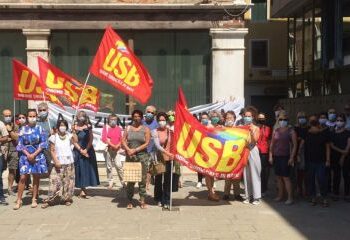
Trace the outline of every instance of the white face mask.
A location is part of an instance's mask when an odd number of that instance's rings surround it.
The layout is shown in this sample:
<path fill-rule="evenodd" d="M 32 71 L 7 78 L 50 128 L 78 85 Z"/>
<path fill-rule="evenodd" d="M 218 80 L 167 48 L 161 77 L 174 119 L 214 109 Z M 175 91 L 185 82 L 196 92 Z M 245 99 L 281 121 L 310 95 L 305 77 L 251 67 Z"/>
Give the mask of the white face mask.
<path fill-rule="evenodd" d="M 234 126 L 234 121 L 226 121 L 225 126 L 230 127 Z"/>
<path fill-rule="evenodd" d="M 112 127 L 115 127 L 117 124 L 117 120 L 111 120 L 109 125 Z"/>
<path fill-rule="evenodd" d="M 59 130 L 61 133 L 65 133 L 67 129 L 66 126 L 61 126 L 60 125 Z"/>
<path fill-rule="evenodd" d="M 23 125 L 24 123 L 25 125 L 26 119 L 22 118 L 21 118 L 18 120 L 19 123 Z"/>
<path fill-rule="evenodd" d="M 37 118 L 35 117 L 28 117 L 28 123 L 31 124 L 35 124 L 37 120 Z"/>
<path fill-rule="evenodd" d="M 166 125 L 166 121 L 159 121 L 158 123 L 160 127 L 165 127 Z"/>

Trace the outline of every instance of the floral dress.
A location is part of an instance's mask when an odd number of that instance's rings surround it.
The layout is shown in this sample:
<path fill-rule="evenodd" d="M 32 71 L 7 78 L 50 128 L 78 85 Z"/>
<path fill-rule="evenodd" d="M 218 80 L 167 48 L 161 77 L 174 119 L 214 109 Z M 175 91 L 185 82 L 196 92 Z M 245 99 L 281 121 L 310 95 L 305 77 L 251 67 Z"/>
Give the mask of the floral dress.
<path fill-rule="evenodd" d="M 48 169 L 47 165 L 46 160 L 42 150 L 36 157 L 34 163 L 29 161 L 27 157 L 23 152 L 23 150 L 27 150 L 29 153 L 33 153 L 39 148 L 43 149 L 43 150 L 48 148 L 47 134 L 45 134 L 43 129 L 40 125 L 30 126 L 27 125 L 20 128 L 19 133 L 19 137 L 18 144 L 16 148 L 19 153 L 19 171 L 20 175 L 31 174 L 43 174 L 48 172 Z"/>

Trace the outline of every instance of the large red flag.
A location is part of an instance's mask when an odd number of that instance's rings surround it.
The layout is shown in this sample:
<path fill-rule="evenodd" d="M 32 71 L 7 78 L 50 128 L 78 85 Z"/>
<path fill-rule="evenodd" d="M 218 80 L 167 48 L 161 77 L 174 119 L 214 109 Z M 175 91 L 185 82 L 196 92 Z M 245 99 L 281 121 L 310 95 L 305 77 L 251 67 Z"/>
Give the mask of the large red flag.
<path fill-rule="evenodd" d="M 69 104 L 74 108 L 78 108 L 79 99 L 80 97 L 80 101 L 79 108 L 87 108 L 92 110 L 97 111 L 99 107 L 99 103 L 100 93 L 98 89 L 87 84 L 83 92 L 84 85 L 58 68 L 52 65 L 39 56 L 38 59 L 40 75 L 44 90 L 48 93 L 53 94 L 60 96 Z"/>
<path fill-rule="evenodd" d="M 41 101 L 45 100 L 43 92 L 42 83 L 37 75 L 30 69 L 25 65 L 19 61 L 14 58 L 12 62 L 13 64 L 13 95 L 14 99 L 19 100 L 30 100 Z M 55 95 L 45 93 L 45 97 L 50 101 L 62 107 L 64 106 L 59 99 Z"/>
<path fill-rule="evenodd" d="M 175 129 L 174 136 L 173 150 L 175 154 L 175 159 L 191 169 L 206 175 L 222 179 L 237 179 L 241 178 L 245 166 L 246 166 L 249 153 L 249 149 L 247 147 L 249 139 L 249 130 L 247 127 L 221 128 L 208 128 L 199 123 L 185 107 L 183 103 L 177 102 L 176 107 Z"/>
<path fill-rule="evenodd" d="M 118 35 L 111 27 L 107 27 L 99 47 L 89 71 L 97 77 L 105 81 L 124 93 L 132 96 L 143 104 L 147 103 L 152 94 L 153 80 L 146 69 L 141 62 L 126 45 Z"/>

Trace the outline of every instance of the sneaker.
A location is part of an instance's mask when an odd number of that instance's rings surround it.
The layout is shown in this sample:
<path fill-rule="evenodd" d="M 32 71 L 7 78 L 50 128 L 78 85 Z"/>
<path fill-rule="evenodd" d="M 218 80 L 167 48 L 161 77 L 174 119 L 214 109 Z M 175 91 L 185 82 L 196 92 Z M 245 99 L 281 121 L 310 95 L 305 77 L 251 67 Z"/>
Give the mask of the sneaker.
<path fill-rule="evenodd" d="M 8 205 L 8 203 L 3 196 L 2 198 L 1 196 L 0 201 L 0 205 Z"/>
<path fill-rule="evenodd" d="M 285 205 L 291 205 L 295 202 L 291 199 L 290 199 L 286 201 L 285 200 Z"/>
<path fill-rule="evenodd" d="M 249 204 L 250 202 L 250 200 L 249 199 L 245 199 L 243 202 L 243 204 Z"/>
<path fill-rule="evenodd" d="M 196 186 L 197 189 L 198 187 L 198 189 L 202 187 L 202 183 L 200 182 L 198 182 Z"/>
<path fill-rule="evenodd" d="M 162 207 L 162 203 L 160 202 L 158 202 L 157 205 L 158 207 Z"/>
<path fill-rule="evenodd" d="M 171 209 L 170 208 L 168 204 L 164 204 L 163 209 L 167 210 Z"/>
<path fill-rule="evenodd" d="M 254 205 L 259 205 L 261 203 L 259 199 L 254 199 L 252 203 Z"/>

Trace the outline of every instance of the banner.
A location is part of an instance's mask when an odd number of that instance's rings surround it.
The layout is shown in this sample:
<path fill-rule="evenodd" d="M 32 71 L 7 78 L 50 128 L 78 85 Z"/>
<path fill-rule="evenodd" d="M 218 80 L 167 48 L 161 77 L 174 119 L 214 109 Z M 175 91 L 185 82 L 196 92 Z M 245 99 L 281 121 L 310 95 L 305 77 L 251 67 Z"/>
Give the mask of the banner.
<path fill-rule="evenodd" d="M 55 95 L 49 94 L 43 94 L 42 84 L 39 77 L 30 69 L 25 65 L 19 61 L 14 58 L 12 62 L 13 64 L 13 95 L 14 99 L 19 100 L 29 100 L 40 101 L 47 100 L 62 107 L 64 107 L 62 103 Z"/>
<path fill-rule="evenodd" d="M 89 110 L 85 110 L 93 126 L 93 131 L 94 139 L 93 144 L 95 148 L 96 152 L 96 156 L 98 161 L 104 161 L 103 152 L 98 147 L 101 141 L 102 131 L 103 126 L 107 121 L 108 115 L 111 113 L 101 112 L 94 112 Z M 232 110 L 238 115 L 239 111 L 244 105 L 243 99 L 238 100 L 227 102 L 222 102 L 212 103 L 196 106 L 187 110 L 192 114 L 193 113 L 199 114 L 203 112 L 207 112 L 215 110 L 219 111 L 223 108 L 225 111 Z M 67 120 L 70 126 L 71 126 L 75 112 L 74 108 L 67 107 L 63 110 L 52 104 L 49 104 L 49 118 L 55 122 L 59 118 L 63 118 Z M 118 124 L 123 130 L 130 123 L 131 119 L 131 115 L 121 114 L 117 113 L 118 119 Z"/>
<path fill-rule="evenodd" d="M 126 45 L 118 35 L 111 27 L 107 27 L 99 47 L 89 71 L 94 75 L 110 84 L 115 88 L 133 97 L 142 104 L 147 103 L 152 93 L 153 81 L 149 74 L 141 62 Z"/>
<path fill-rule="evenodd" d="M 249 151 L 247 147 L 249 136 L 249 130 L 245 127 L 223 128 L 210 129 L 202 125 L 193 117 L 191 113 L 186 110 L 182 104 L 177 103 L 175 112 L 176 114 L 175 123 L 174 148 L 176 159 L 189 168 L 202 174 L 221 179 L 237 179 L 241 178 L 243 171 L 248 159 Z"/>
<path fill-rule="evenodd" d="M 79 108 L 86 108 L 96 112 L 99 107 L 99 103 L 100 93 L 98 89 L 87 84 L 84 90 L 84 85 L 75 79 L 49 63 L 42 58 L 38 57 L 39 68 L 41 80 L 43 84 L 44 91 L 49 94 L 53 94 L 57 96 L 60 96 L 65 105 L 69 105 L 76 109 L 79 105 Z M 81 98 L 79 104 L 79 97 Z"/>

